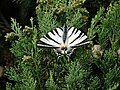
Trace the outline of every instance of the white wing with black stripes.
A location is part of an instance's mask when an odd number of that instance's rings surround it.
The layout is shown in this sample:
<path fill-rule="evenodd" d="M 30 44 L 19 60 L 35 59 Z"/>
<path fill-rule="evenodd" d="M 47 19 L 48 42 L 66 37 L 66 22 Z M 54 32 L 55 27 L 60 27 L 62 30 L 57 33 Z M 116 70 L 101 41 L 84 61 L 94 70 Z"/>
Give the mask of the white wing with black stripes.
<path fill-rule="evenodd" d="M 59 48 L 60 46 L 63 42 L 62 38 L 63 32 L 61 28 L 57 28 L 47 34 L 42 37 L 44 38 L 42 38 L 38 41 L 37 46 L 42 47 L 48 48 L 46 47 L 50 48 L 48 47 L 53 48 Z"/>
<path fill-rule="evenodd" d="M 68 43 L 69 47 L 73 47 L 71 48 L 75 47 L 78 47 L 82 45 L 90 43 L 90 41 L 88 41 L 88 39 L 86 35 L 78 29 L 74 27 L 70 27 L 72 28 L 68 29 L 68 32 L 66 42 Z"/>
<path fill-rule="evenodd" d="M 82 45 L 90 43 L 90 42 L 85 34 L 78 29 L 74 27 L 69 28 L 65 27 L 61 28 L 57 28 L 45 35 L 38 41 L 37 46 L 47 48 L 54 48 L 55 51 L 58 56 L 64 55 L 64 54 L 68 56 L 68 57 L 73 53 L 74 49 Z"/>

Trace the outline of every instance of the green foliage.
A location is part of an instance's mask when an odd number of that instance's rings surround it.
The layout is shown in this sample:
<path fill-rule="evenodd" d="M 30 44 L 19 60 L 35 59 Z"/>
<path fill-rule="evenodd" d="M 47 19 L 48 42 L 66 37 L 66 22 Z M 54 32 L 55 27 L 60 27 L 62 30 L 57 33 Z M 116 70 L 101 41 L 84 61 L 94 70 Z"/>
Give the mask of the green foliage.
<path fill-rule="evenodd" d="M 40 1 L 38 0 L 38 4 L 39 4 L 36 9 L 36 11 L 38 19 L 39 28 L 44 31 L 44 28 L 42 28 L 43 26 L 48 30 L 50 30 L 56 27 L 56 26 L 60 26 L 59 27 L 64 25 L 65 23 L 66 22 L 68 26 L 74 26 L 80 28 L 81 26 L 81 24 L 85 23 L 87 21 L 88 17 L 88 13 L 85 8 L 82 8 L 83 2 L 82 0 L 71 0 L 69 1 L 65 0 L 67 1 L 55 0 L 45 0 L 47 1 L 42 0 L 44 1 L 40 0 Z M 48 29 L 49 28 L 51 29 Z"/>
<path fill-rule="evenodd" d="M 55 83 L 53 79 L 53 73 L 54 72 L 50 71 L 50 76 L 46 83 L 46 86 L 48 90 L 59 90 L 57 85 L 55 85 Z"/>
<path fill-rule="evenodd" d="M 114 7 L 110 5 L 106 14 L 104 12 L 104 8 L 101 8 L 98 13 L 95 17 L 91 22 L 91 27 L 89 31 L 91 32 L 90 35 L 91 36 L 93 36 L 93 34 L 98 33 L 98 41 L 96 41 L 104 47 L 110 47 L 115 48 L 115 49 L 119 47 L 120 41 L 119 36 L 120 38 L 120 29 L 119 31 L 120 25 L 120 13 L 119 15 L 120 11 L 120 4 L 114 3 Z M 100 25 L 96 25 L 99 23 L 100 23 Z"/>
<path fill-rule="evenodd" d="M 65 77 L 66 82 L 67 86 L 67 90 L 78 90 L 79 89 L 80 90 L 85 88 L 84 82 L 85 84 L 85 79 L 88 75 L 88 72 L 81 68 L 81 64 L 80 66 L 79 62 L 75 62 L 71 63 L 71 64 L 68 70 L 69 72 L 68 76 Z"/>
<path fill-rule="evenodd" d="M 36 49 L 37 51 L 36 47 L 37 37 L 36 38 L 37 34 L 37 30 L 33 26 L 32 18 L 31 19 L 32 28 L 31 26 L 32 32 L 34 35 L 34 36 L 27 33 L 29 32 L 25 32 L 25 30 L 22 31 L 21 28 L 18 23 L 17 24 L 15 19 L 12 19 L 12 23 L 11 27 L 14 31 L 17 36 L 18 36 L 18 40 L 12 41 L 12 47 L 14 48 L 11 48 L 11 52 L 15 55 L 16 60 L 16 64 L 14 68 L 9 68 L 11 69 L 7 72 L 8 73 L 6 74 L 10 76 L 9 78 L 14 80 L 18 82 L 15 86 L 14 89 L 14 90 L 18 89 L 16 90 L 35 90 L 36 86 L 36 83 L 38 78 L 37 79 L 34 77 L 39 77 L 36 75 L 39 75 L 35 72 L 39 71 L 41 71 L 37 69 L 40 63 L 41 62 L 37 61 L 39 56 L 36 55 L 38 55 Z M 29 28 L 28 28 L 27 29 L 31 29 Z M 30 30 L 26 30 L 28 31 Z M 38 68 L 40 69 L 40 67 Z"/>
<path fill-rule="evenodd" d="M 52 49 L 47 49 L 37 48 L 36 44 L 38 39 L 39 39 L 48 32 L 57 27 L 62 27 L 65 23 L 69 26 L 73 26 L 79 28 L 83 27 L 87 22 L 89 14 L 85 8 L 83 7 L 85 0 L 69 0 L 69 2 L 62 0 L 37 0 L 38 5 L 36 8 L 37 20 L 30 19 L 31 23 L 31 27 L 26 26 L 23 28 L 17 23 L 15 19 L 12 19 L 11 29 L 14 30 L 14 35 L 9 35 L 13 38 L 15 36 L 19 37 L 11 40 L 12 44 L 11 52 L 14 54 L 16 61 L 14 67 L 7 69 L 6 74 L 9 78 L 16 81 L 15 87 L 14 85 L 12 90 L 112 90 L 120 88 L 120 58 L 117 56 L 116 51 L 120 44 L 120 18 L 120 2 L 115 3 L 110 5 L 108 9 L 100 8 L 96 16 L 92 19 L 90 27 L 88 33 L 89 39 L 94 40 L 100 45 L 104 48 L 104 52 L 101 58 L 95 58 L 92 54 L 92 46 L 82 46 L 76 50 L 72 56 L 73 57 L 69 62 L 64 56 L 58 59 Z M 9 82 L 7 85 L 7 90 L 10 90 L 11 85 Z M 37 21 L 38 25 L 34 25 L 33 21 Z M 94 36 L 97 32 L 98 37 Z M 10 39 L 7 37 L 8 41 Z"/>
<path fill-rule="evenodd" d="M 16 84 L 12 89 L 13 90 L 35 90 L 36 86 L 36 82 L 37 82 L 33 76 L 34 71 L 33 70 L 32 65 L 26 65 L 22 63 L 19 65 L 16 66 L 18 67 L 11 68 L 10 67 L 9 72 L 5 73 L 8 74 L 10 77 L 9 78 L 14 80 L 18 82 Z M 12 85 L 8 84 L 7 90 L 11 90 L 10 88 L 12 87 L 10 86 Z"/>

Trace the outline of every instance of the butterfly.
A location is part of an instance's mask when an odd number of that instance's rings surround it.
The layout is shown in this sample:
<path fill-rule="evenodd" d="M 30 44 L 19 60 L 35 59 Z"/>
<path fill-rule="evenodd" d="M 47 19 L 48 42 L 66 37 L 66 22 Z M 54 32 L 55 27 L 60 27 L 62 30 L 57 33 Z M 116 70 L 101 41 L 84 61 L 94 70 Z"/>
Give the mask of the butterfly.
<path fill-rule="evenodd" d="M 38 47 L 47 48 L 53 48 L 58 57 L 65 55 L 68 57 L 70 57 L 73 52 L 76 48 L 82 46 L 80 45 L 84 45 L 90 43 L 90 41 L 88 39 L 87 34 L 86 36 L 83 32 L 78 29 L 74 27 L 69 27 L 66 26 L 62 27 L 56 28 L 50 32 L 47 32 L 49 33 L 45 35 L 38 41 L 37 45 Z"/>

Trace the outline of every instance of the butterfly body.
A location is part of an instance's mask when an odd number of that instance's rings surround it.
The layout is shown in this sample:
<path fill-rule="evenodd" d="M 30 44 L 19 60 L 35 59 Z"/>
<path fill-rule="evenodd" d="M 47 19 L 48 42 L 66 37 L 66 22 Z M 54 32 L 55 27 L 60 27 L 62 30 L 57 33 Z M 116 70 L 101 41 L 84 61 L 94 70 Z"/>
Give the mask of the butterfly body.
<path fill-rule="evenodd" d="M 41 38 L 37 44 L 37 46 L 45 48 L 53 48 L 55 52 L 57 55 L 58 56 L 66 55 L 68 57 L 73 53 L 74 49 L 75 49 L 80 46 L 86 44 L 90 43 L 89 42 L 86 35 L 76 28 L 75 27 L 67 28 L 66 26 L 62 28 L 57 28 L 45 35 L 43 36 L 45 37 Z"/>

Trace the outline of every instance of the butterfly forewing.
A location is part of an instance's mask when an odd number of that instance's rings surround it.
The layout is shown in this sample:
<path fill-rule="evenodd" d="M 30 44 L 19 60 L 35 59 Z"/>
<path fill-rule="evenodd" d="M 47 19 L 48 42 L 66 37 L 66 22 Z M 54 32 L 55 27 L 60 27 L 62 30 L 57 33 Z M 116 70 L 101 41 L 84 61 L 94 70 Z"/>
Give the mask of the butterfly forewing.
<path fill-rule="evenodd" d="M 77 31 L 77 33 L 73 33 L 68 39 L 69 42 L 68 43 L 70 44 L 74 42 L 74 41 L 80 37 L 81 33 L 80 29 L 78 32 L 75 28 L 75 31 Z"/>
<path fill-rule="evenodd" d="M 72 35 L 75 28 L 73 27 L 72 27 L 68 29 L 68 32 L 67 37 L 70 37 Z"/>
<path fill-rule="evenodd" d="M 61 37 L 62 37 L 63 33 L 63 32 L 62 28 L 56 28 L 54 31 L 56 34 L 57 35 Z"/>
<path fill-rule="evenodd" d="M 76 47 L 89 43 L 89 40 L 88 42 L 87 37 L 87 36 L 83 34 L 85 33 L 83 33 L 79 30 L 73 27 L 70 29 L 69 28 L 68 35 L 68 43 L 69 47 Z"/>
<path fill-rule="evenodd" d="M 47 48 L 51 47 L 49 48 L 55 47 L 53 48 L 59 47 L 59 44 L 55 43 L 55 42 L 45 38 L 46 37 L 42 38 L 38 41 L 37 46 L 42 47 L 49 47 Z"/>
<path fill-rule="evenodd" d="M 63 41 L 61 37 L 62 37 L 63 32 L 60 28 L 56 28 L 56 29 L 52 31 L 45 35 L 44 36 L 44 37 L 39 40 L 37 46 L 42 47 L 46 47 L 55 48 L 59 48 L 60 46 L 62 42 L 63 44 Z"/>

